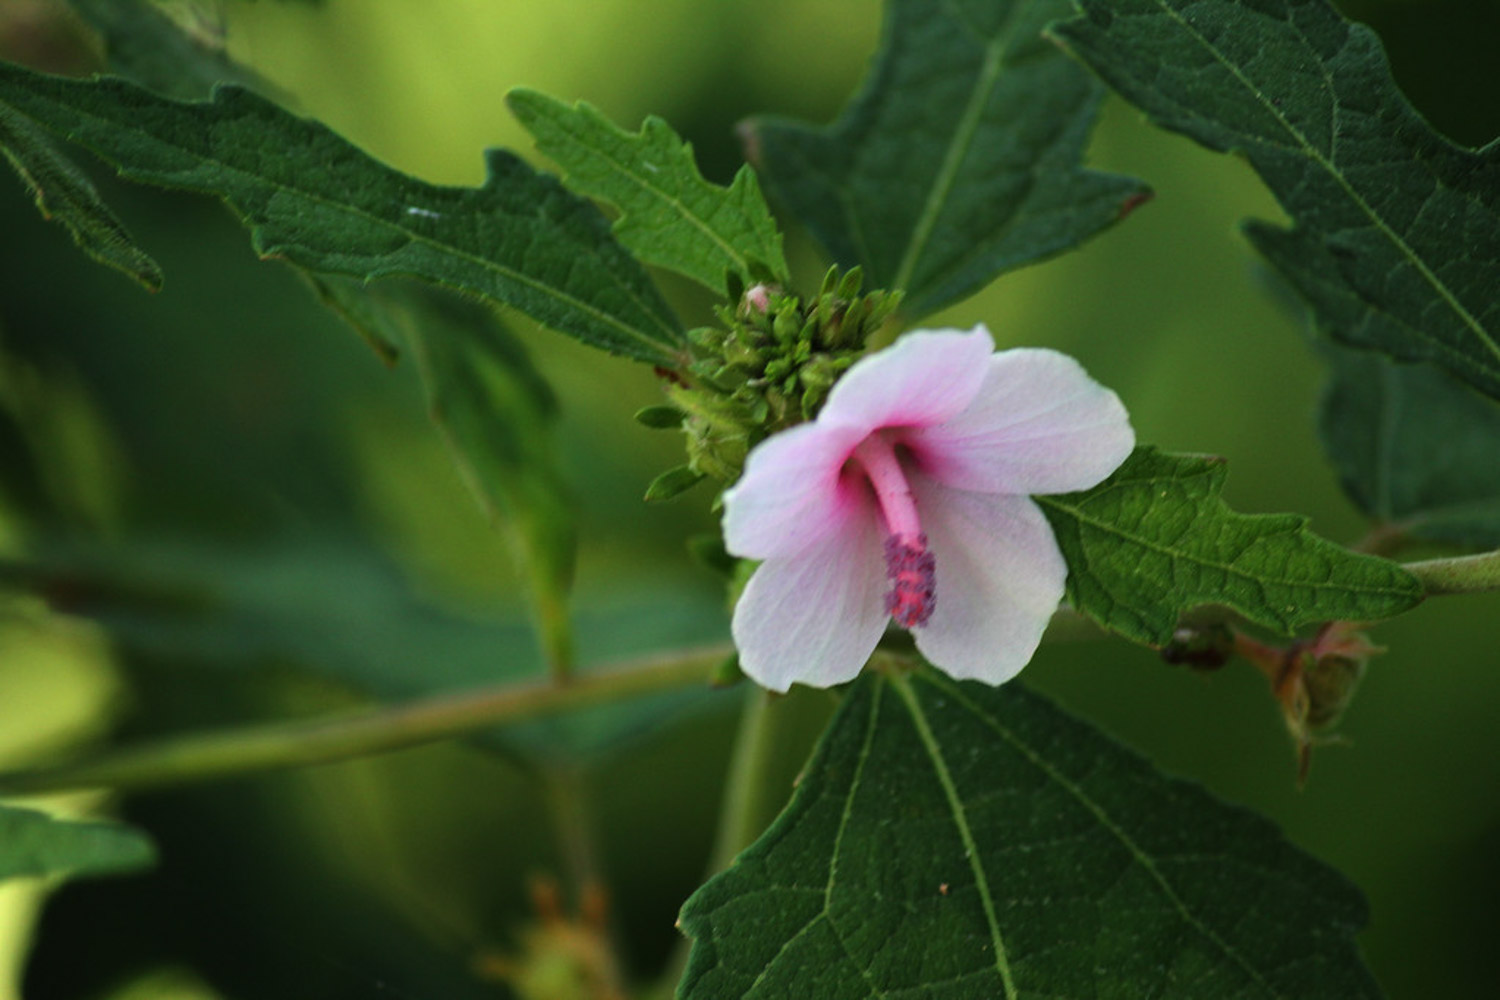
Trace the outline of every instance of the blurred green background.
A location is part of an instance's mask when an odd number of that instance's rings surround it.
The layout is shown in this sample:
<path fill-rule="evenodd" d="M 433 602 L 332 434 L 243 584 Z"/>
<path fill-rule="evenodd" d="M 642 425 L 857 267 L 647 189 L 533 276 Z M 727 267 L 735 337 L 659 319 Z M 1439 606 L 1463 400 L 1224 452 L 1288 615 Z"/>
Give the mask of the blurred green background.
<path fill-rule="evenodd" d="M 20 598 L 0 604 L 0 768 L 54 758 L 113 741 L 346 705 L 338 666 L 379 653 L 397 691 L 484 681 L 534 660 L 508 547 L 470 499 L 429 423 L 410 362 L 389 371 L 282 266 L 256 261 L 243 230 L 217 202 L 125 186 L 95 168 L 101 190 L 168 276 L 154 297 L 80 256 L 61 230 L 42 221 L 18 183 L 0 182 L 0 462 L 5 463 L 0 539 L 6 553 L 49 551 L 67 537 L 104 540 L 109 557 L 186 580 L 236 579 L 251 610 L 230 624 L 161 640 L 113 646 L 98 629 Z M 551 829 L 561 787 L 584 796 L 629 974 L 649 979 L 669 956 L 676 908 L 703 877 L 739 693 L 675 702 L 608 745 L 589 722 L 555 755 L 457 744 L 117 801 L 72 797 L 57 807 L 105 809 L 147 827 L 162 843 L 162 868 L 145 877 L 64 887 L 39 917 L 25 996 L 493 997 L 538 920 L 527 880 L 566 873 Z M 1376 661 L 1342 728 L 1347 744 L 1318 750 L 1308 788 L 1298 791 L 1291 747 L 1262 679 L 1245 665 L 1197 677 L 1119 641 L 1048 645 L 1025 679 L 1173 771 L 1274 817 L 1296 843 L 1343 871 L 1366 891 L 1374 913 L 1362 946 L 1391 997 L 1490 996 L 1500 874 L 1500 691 L 1492 596 L 1438 600 L 1375 632 L 1390 653 Z M 725 182 L 740 161 L 732 127 L 754 112 L 829 120 L 856 85 L 879 31 L 877 0 L 556 0 L 531 4 L 481 0 L 174 3 L 185 22 L 264 75 L 296 110 L 321 119 L 391 164 L 437 183 L 478 184 L 484 146 L 530 147 L 500 99 L 514 84 L 593 102 L 622 126 L 659 113 L 694 143 L 706 174 Z M 1278 213 L 1245 164 L 1151 129 L 1121 102 L 1107 104 L 1090 162 L 1150 181 L 1156 201 L 1079 252 L 1010 276 L 925 325 L 988 324 L 1002 346 L 1043 343 L 1071 352 L 1126 401 L 1142 441 L 1230 458 L 1229 501 L 1240 510 L 1306 512 L 1323 535 L 1352 543 L 1366 528 L 1339 492 L 1312 433 L 1321 377 L 1301 316 L 1235 231 L 1239 219 Z M 638 501 L 647 481 L 681 459 L 678 439 L 634 425 L 630 413 L 660 396 L 649 372 L 515 320 L 515 326 L 560 400 L 555 444 L 580 510 L 579 620 L 585 649 L 626 652 L 725 635 L 719 582 L 687 558 L 685 539 L 713 528 L 705 491 L 650 509 Z M 1383 34 L 1398 78 L 1423 113 L 1452 137 L 1478 145 L 1500 133 L 1500 8 L 1488 0 L 1353 0 L 1342 7 Z M 6 0 L 0 7 L 0 56 L 81 73 L 97 65 L 87 35 L 52 0 Z M 0 978 L 21 965 L 38 888 L 0 889 Z M 789 779 L 828 707 L 805 697 L 782 763 Z M 805 285 L 822 276 L 817 251 L 794 231 L 789 254 Z M 688 323 L 706 319 L 706 303 L 671 285 Z"/>

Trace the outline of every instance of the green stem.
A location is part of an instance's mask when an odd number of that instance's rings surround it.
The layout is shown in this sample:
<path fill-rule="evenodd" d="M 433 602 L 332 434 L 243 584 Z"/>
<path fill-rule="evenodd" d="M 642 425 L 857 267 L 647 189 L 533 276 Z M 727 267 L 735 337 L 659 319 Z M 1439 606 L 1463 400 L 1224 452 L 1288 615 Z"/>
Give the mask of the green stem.
<path fill-rule="evenodd" d="M 712 666 L 727 654 L 723 647 L 687 651 L 577 676 L 564 686 L 549 679 L 478 689 L 389 707 L 370 709 L 317 720 L 269 724 L 170 739 L 84 761 L 28 771 L 0 773 L 0 794 L 13 795 L 99 787 L 137 789 L 170 786 L 264 770 L 325 763 L 448 739 L 499 725 L 704 682 Z"/>
<path fill-rule="evenodd" d="M 1418 577 L 1429 596 L 1469 593 L 1500 590 L 1500 550 L 1482 554 L 1430 560 L 1404 564 L 1404 568 Z"/>
<path fill-rule="evenodd" d="M 749 684 L 728 770 L 715 839 L 705 879 L 727 869 L 739 853 L 755 842 L 785 803 L 789 789 L 776 780 L 781 771 L 776 766 L 786 730 L 796 721 L 785 698 Z M 655 986 L 645 993 L 650 1000 L 665 1000 L 673 994 L 687 964 L 691 944 L 686 938 L 680 939 Z"/>
<path fill-rule="evenodd" d="M 780 803 L 767 805 L 772 796 L 767 785 L 775 747 L 773 732 L 775 711 L 772 701 L 776 696 L 752 685 L 746 693 L 746 699 L 727 776 L 715 843 L 710 857 L 709 875 L 726 869 L 731 861 L 763 831 L 767 818 Z"/>

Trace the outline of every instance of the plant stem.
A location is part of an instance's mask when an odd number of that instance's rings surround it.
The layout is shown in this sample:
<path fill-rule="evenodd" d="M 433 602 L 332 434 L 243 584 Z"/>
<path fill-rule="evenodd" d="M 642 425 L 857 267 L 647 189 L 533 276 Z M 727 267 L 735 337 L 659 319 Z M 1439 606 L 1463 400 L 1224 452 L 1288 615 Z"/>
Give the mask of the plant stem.
<path fill-rule="evenodd" d="M 1479 592 L 1500 590 L 1500 550 L 1482 554 L 1430 560 L 1404 564 L 1404 568 L 1418 577 L 1429 596 Z"/>
<path fill-rule="evenodd" d="M 384 708 L 374 708 L 316 720 L 268 724 L 169 739 L 83 761 L 28 771 L 0 773 L 0 794 L 14 795 L 99 787 L 138 789 L 171 786 L 263 770 L 325 763 L 448 739 L 499 725 L 704 682 L 713 664 L 727 655 L 724 646 L 682 652 L 579 675 L 563 686 L 549 679 L 477 689 Z"/>

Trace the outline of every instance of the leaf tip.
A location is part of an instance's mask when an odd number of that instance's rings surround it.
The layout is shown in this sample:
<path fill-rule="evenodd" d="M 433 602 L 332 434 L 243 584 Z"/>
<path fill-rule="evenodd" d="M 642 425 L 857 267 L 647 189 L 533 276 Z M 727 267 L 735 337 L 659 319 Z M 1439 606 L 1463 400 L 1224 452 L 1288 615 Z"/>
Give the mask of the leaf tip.
<path fill-rule="evenodd" d="M 1131 193 L 1120 202 L 1117 219 L 1123 220 L 1139 208 L 1154 199 L 1155 193 L 1153 189 L 1145 186 Z"/>

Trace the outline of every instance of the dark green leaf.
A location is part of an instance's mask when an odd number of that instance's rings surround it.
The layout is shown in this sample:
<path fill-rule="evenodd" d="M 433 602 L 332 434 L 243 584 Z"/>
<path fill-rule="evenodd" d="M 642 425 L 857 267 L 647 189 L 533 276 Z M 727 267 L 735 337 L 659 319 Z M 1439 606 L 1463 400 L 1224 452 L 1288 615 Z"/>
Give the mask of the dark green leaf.
<path fill-rule="evenodd" d="M 59 152 L 43 131 L 5 102 L 0 101 L 0 150 L 25 183 L 43 216 L 58 222 L 67 229 L 77 245 L 97 261 L 123 272 L 150 290 L 157 291 L 163 286 L 163 274 L 156 262 L 136 245 L 123 225 L 102 200 L 90 180 Z"/>
<path fill-rule="evenodd" d="M 188 104 L 167 100 L 120 80 L 71 81 L 0 63 L 0 98 L 56 133 L 87 146 L 135 181 L 217 194 L 231 204 L 252 230 L 254 245 L 263 256 L 282 256 L 305 268 L 367 280 L 388 275 L 409 275 L 504 302 L 586 343 L 653 363 L 675 364 L 682 337 L 676 320 L 638 263 L 615 243 L 599 210 L 507 152 L 488 152 L 489 177 L 482 188 L 437 187 L 387 168 L 318 123 L 296 117 L 254 93 L 231 87 L 219 88 L 210 102 Z"/>
<path fill-rule="evenodd" d="M 694 948 L 679 994 L 686 999 L 928 997 L 936 998 L 1137 997 L 1227 1000 L 1274 997 L 1338 1000 L 1379 995 L 1352 939 L 1367 919 L 1364 900 L 1342 877 L 1292 847 L 1268 822 L 1215 800 L 1198 786 L 1158 774 L 1147 762 L 1015 684 L 997 689 L 923 673 L 908 677 L 866 675 L 849 692 L 786 809 L 764 836 L 687 901 L 680 921 Z"/>
<path fill-rule="evenodd" d="M 863 267 L 869 287 L 906 290 L 903 311 L 917 318 L 973 293 L 1000 273 L 1072 248 L 1119 218 L 1150 194 L 1135 180 L 1080 169 L 1100 95 L 1099 85 L 1039 35 L 1043 24 L 1070 11 L 1067 0 L 963 0 L 889 0 L 879 54 L 862 90 L 836 122 L 822 129 L 771 119 L 751 121 L 747 128 L 750 160 L 761 170 L 766 188 L 820 239 L 840 265 Z"/>
<path fill-rule="evenodd" d="M 149 838 L 140 831 L 124 825 L 113 823 L 60 820 L 36 811 L 0 805 L 0 881 L 13 878 L 47 876 L 83 877 L 132 872 L 151 867 L 156 861 L 155 850 Z"/>
<path fill-rule="evenodd" d="M 1251 240 L 1311 302 L 1321 326 L 1341 341 L 1408 360 L 1434 361 L 1491 395 L 1500 396 L 1500 202 L 1500 143 L 1475 151 L 1457 146 L 1438 134 L 1414 111 L 1394 84 L 1378 38 L 1365 27 L 1348 22 L 1325 0 L 1078 0 L 1084 16 L 1053 29 L 1061 40 L 1110 84 L 1164 127 L 1183 133 L 1213 149 L 1241 151 L 1296 223 L 1291 231 L 1256 222 L 1248 228 Z"/>
<path fill-rule="evenodd" d="M 518 89 L 507 94 L 507 105 L 535 139 L 539 149 L 565 170 L 570 188 L 613 204 L 623 213 L 614 226 L 615 236 L 641 260 L 687 275 L 720 295 L 727 295 L 726 273 L 738 274 L 746 285 L 764 279 L 785 285 L 788 280 L 779 231 L 762 197 L 753 170 L 743 166 L 728 189 L 706 182 L 698 171 L 690 147 L 661 118 L 649 117 L 638 134 L 619 130 L 592 106 L 581 102 L 572 106 L 532 90 Z"/>
<path fill-rule="evenodd" d="M 1324 351 L 1332 370 L 1319 423 L 1324 446 L 1350 498 L 1382 527 L 1408 536 L 1475 547 L 1500 547 L 1500 404 L 1431 366 L 1395 364 L 1377 355 L 1328 345 Z"/>
<path fill-rule="evenodd" d="M 1035 497 L 1052 525 L 1069 567 L 1067 593 L 1075 608 L 1129 638 L 1156 646 L 1168 642 L 1183 613 L 1203 603 L 1225 606 L 1262 625 L 1289 635 L 1302 625 L 1331 620 L 1371 621 L 1392 616 L 1413 607 L 1423 596 L 1419 582 L 1394 562 L 1354 553 L 1312 534 L 1299 515 L 1241 515 L 1232 511 L 1219 499 L 1227 469 L 1221 459 L 1165 454 L 1139 447 L 1111 477 L 1086 492 Z"/>

